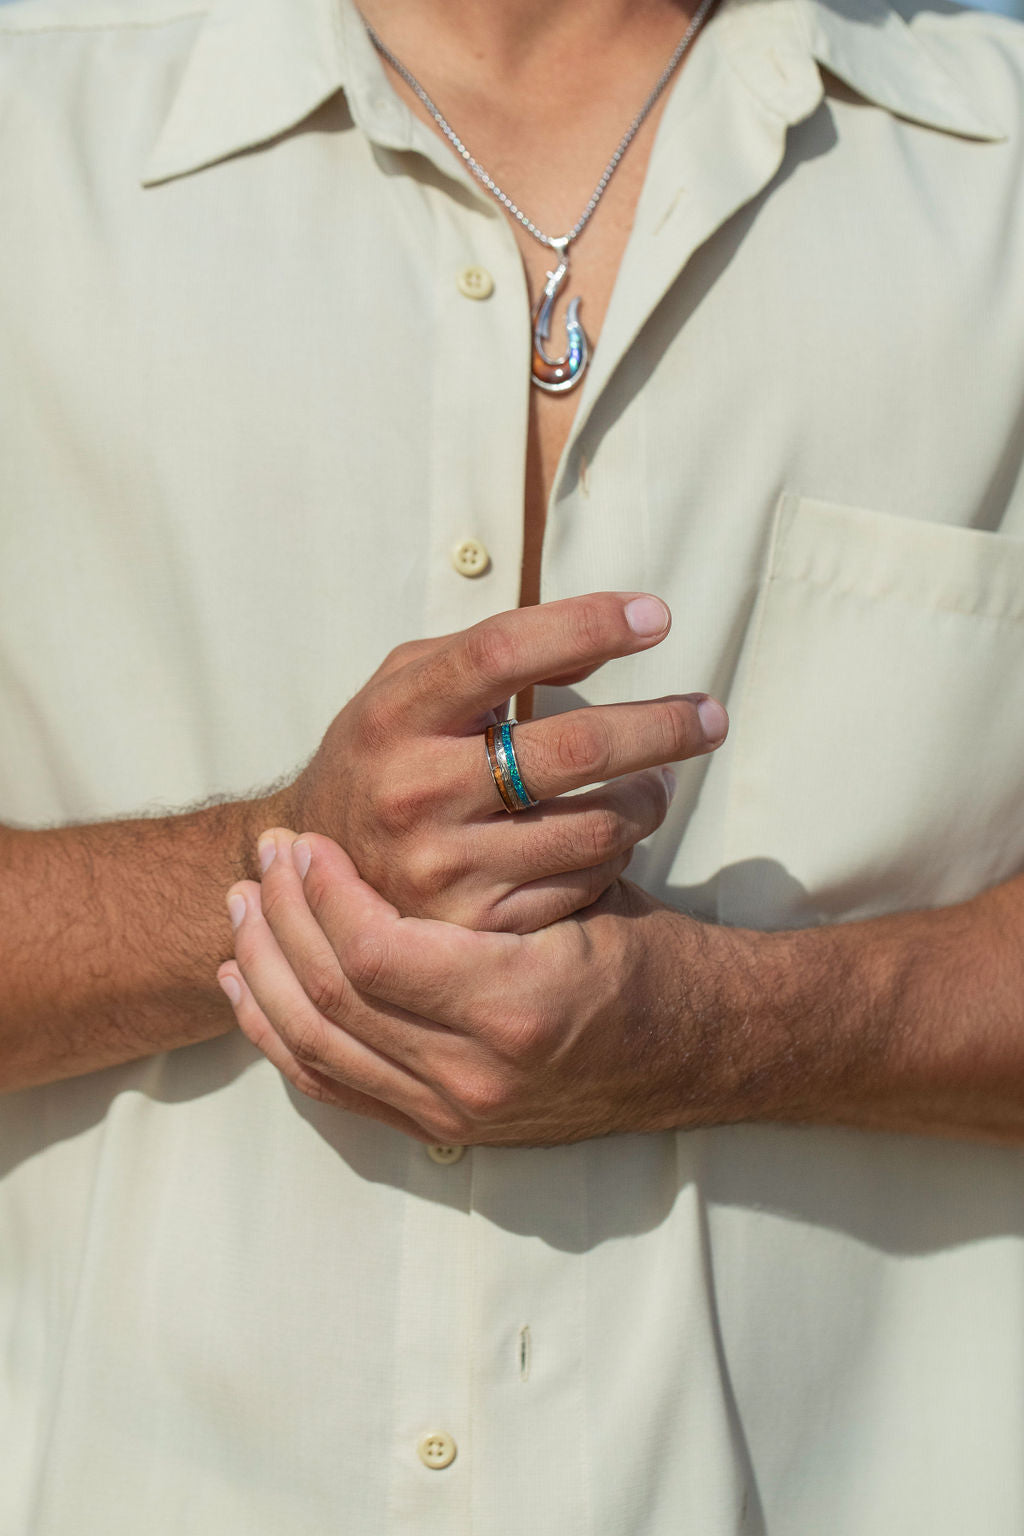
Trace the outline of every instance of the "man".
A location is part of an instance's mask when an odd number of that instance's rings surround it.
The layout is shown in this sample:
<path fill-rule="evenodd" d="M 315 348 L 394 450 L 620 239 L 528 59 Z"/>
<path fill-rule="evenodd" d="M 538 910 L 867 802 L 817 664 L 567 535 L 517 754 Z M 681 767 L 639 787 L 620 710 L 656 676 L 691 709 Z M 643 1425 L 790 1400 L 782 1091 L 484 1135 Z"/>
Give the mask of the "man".
<path fill-rule="evenodd" d="M 6 136 L 0 649 L 4 730 L 4 1149 L 5 1500 L 0 1529 L 18 1533 L 236 1531 L 947 1533 L 1021 1526 L 1021 885 L 1021 243 L 1019 30 L 993 18 L 775 0 L 723 0 L 652 95 L 693 18 L 678 6 L 369 4 L 364 17 L 334 0 L 216 0 L 208 13 L 149 0 L 27 0 L 0 13 L 0 92 Z M 583 229 L 563 247 L 626 126 L 650 108 Z M 438 118 L 552 245 L 545 247 L 454 154 Z M 672 806 L 658 764 L 683 760 Z M 495 731 L 513 693 L 524 723 Z"/>

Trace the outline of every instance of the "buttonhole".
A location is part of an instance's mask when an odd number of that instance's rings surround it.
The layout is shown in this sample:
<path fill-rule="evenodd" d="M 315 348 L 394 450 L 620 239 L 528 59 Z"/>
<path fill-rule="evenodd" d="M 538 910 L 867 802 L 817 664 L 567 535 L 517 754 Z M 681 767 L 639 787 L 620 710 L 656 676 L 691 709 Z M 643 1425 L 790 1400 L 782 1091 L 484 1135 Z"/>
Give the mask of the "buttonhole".
<path fill-rule="evenodd" d="M 524 1382 L 529 1378 L 531 1358 L 531 1342 L 529 1325 L 525 1325 L 519 1329 L 518 1340 L 518 1365 L 520 1380 Z"/>

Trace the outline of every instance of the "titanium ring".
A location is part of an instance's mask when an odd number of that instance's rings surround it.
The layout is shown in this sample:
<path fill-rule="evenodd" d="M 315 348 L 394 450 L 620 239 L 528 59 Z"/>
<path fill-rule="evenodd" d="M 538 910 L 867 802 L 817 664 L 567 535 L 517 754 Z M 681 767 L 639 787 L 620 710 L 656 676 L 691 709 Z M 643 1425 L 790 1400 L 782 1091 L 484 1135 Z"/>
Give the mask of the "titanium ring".
<path fill-rule="evenodd" d="M 513 719 L 506 719 L 488 727 L 484 734 L 489 769 L 496 788 L 507 812 L 514 814 L 531 808 L 539 803 L 525 787 L 519 768 L 513 740 L 513 730 L 518 722 Z"/>

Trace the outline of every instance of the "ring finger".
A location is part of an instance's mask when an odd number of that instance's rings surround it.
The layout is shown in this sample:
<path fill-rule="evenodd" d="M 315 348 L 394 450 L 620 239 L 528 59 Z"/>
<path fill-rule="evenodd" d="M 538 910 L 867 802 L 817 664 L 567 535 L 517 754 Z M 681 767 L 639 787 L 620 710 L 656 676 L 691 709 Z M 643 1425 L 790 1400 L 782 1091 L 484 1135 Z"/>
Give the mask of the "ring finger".
<path fill-rule="evenodd" d="M 569 791 L 642 770 L 698 756 L 713 750 L 724 738 L 729 724 L 723 707 L 702 693 L 635 703 L 591 707 L 528 722 L 513 728 L 513 748 L 520 779 L 533 799 L 541 802 Z M 481 738 L 470 737 L 462 745 L 463 763 L 462 778 L 478 810 L 485 813 L 501 805 Z"/>

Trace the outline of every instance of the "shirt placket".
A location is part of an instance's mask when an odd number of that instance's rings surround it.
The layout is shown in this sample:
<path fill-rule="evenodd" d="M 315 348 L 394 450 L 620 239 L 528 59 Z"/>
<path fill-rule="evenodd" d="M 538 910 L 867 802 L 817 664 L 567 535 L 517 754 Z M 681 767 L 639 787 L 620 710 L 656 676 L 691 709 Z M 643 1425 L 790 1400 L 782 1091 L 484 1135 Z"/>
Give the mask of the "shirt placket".
<path fill-rule="evenodd" d="M 542 1536 L 593 1530 L 586 1445 L 588 1371 L 587 1284 L 595 1263 L 587 1251 L 588 1145 L 546 1150 L 410 1148 L 395 1326 L 396 1377 L 390 1510 L 398 1528 L 482 1536 L 523 1529 Z M 522 553 L 529 382 L 529 302 L 520 258 L 509 225 L 439 142 L 389 94 L 374 58 L 375 82 L 362 128 L 408 156 L 407 175 L 428 161 L 444 178 L 420 189 L 430 200 L 434 272 L 434 333 L 440 338 L 433 364 L 430 465 L 422 497 L 431 528 L 424 582 L 427 631 L 448 633 L 518 604 Z M 703 123 L 692 163 L 678 169 L 656 161 L 552 494 L 545 553 L 571 548 L 564 523 L 574 507 L 580 439 L 652 310 L 699 244 L 768 182 L 783 154 L 787 115 L 766 108 L 754 92 L 740 97 L 726 69 L 732 102 Z M 577 589 L 569 570 L 545 568 L 545 597 Z M 814 70 L 793 107 L 808 110 L 818 80 Z M 685 197 L 678 197 L 687 169 L 694 173 Z M 725 174 L 719 152 L 723 136 L 729 155 Z"/>
<path fill-rule="evenodd" d="M 426 472 L 419 490 L 430 533 L 422 587 L 425 634 L 446 634 L 518 605 L 521 574 L 529 393 L 529 301 L 522 266 L 512 235 L 500 214 L 391 94 L 363 35 L 349 36 L 349 54 L 360 60 L 367 88 L 361 92 L 357 73 L 348 92 L 356 122 L 413 182 L 430 237 L 431 313 L 422 318 L 438 341 L 431 362 L 429 396 L 421 403 L 430 423 Z M 399 1270 L 395 1277 L 393 1423 L 386 1527 L 439 1536 L 496 1529 L 532 1529 L 519 1510 L 525 1484 L 520 1474 L 499 1484 L 496 1465 L 510 1460 L 490 1434 L 495 1421 L 494 1381 L 520 1388 L 520 1307 L 513 1316 L 493 1292 L 511 1260 L 489 1224 L 472 1216 L 472 1189 L 482 1152 L 467 1147 L 410 1144 L 402 1204 Z M 481 773 L 487 765 L 481 741 Z"/>
<path fill-rule="evenodd" d="M 474 1350 L 473 1311 L 473 1236 L 469 1217 L 471 1161 L 464 1148 L 410 1143 L 402 1208 L 393 1346 L 395 1364 L 387 1512 L 381 1529 L 415 1531 L 418 1536 L 451 1536 L 472 1531 L 471 1500 L 476 1465 L 471 1383 Z"/>
<path fill-rule="evenodd" d="M 382 66 L 358 18 L 346 7 L 341 16 L 350 73 L 347 96 L 356 124 L 382 150 L 396 156 L 395 167 L 418 182 L 417 192 L 426 203 L 433 249 L 422 258 L 433 266 L 433 312 L 425 320 L 438 340 L 433 359 L 432 387 L 422 409 L 429 413 L 431 447 L 427 481 L 422 487 L 423 515 L 429 519 L 429 557 L 423 574 L 425 631 L 433 636 L 462 629 L 518 604 L 522 562 L 529 377 L 529 300 L 522 264 L 503 215 L 463 168 L 436 134 L 414 118 L 389 85 Z"/>
<path fill-rule="evenodd" d="M 490 209 L 468 209 L 455 199 L 436 194 L 436 331 L 443 341 L 433 360 L 430 481 L 426 491 L 430 521 L 430 561 L 425 577 L 427 631 L 438 635 L 463 628 L 518 605 L 522 561 L 528 397 L 528 300 L 521 264 L 509 231 Z"/>

